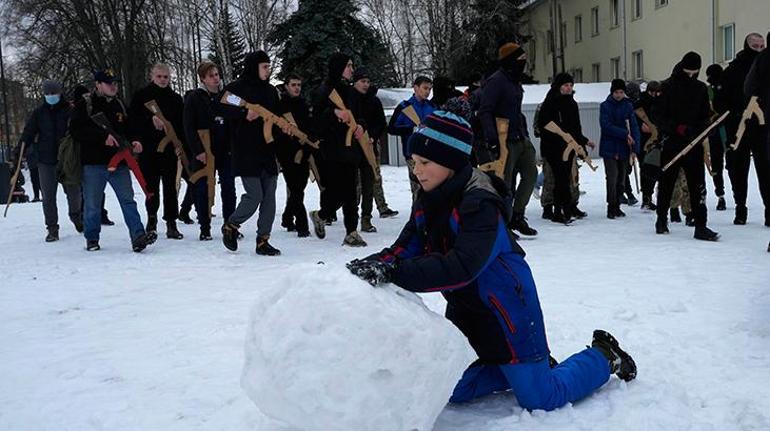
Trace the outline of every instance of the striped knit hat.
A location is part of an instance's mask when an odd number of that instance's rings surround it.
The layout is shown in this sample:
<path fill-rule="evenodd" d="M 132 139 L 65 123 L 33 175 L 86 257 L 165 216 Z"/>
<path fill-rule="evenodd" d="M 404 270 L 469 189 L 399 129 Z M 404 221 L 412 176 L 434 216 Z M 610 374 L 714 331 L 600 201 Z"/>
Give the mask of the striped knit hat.
<path fill-rule="evenodd" d="M 435 111 L 424 119 L 423 124 L 409 139 L 408 145 L 412 154 L 416 154 L 453 170 L 457 172 L 469 164 L 473 138 L 473 133 L 471 127 L 467 121 L 453 113 L 445 111 Z"/>

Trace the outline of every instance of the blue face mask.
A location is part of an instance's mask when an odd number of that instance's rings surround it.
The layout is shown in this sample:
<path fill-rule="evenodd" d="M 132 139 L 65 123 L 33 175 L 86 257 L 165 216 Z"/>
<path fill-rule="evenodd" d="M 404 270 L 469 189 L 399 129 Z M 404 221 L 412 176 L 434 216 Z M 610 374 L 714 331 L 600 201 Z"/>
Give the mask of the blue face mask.
<path fill-rule="evenodd" d="M 60 100 L 60 95 L 56 94 L 58 95 L 45 95 L 44 97 L 47 104 L 52 105 L 56 105 Z"/>

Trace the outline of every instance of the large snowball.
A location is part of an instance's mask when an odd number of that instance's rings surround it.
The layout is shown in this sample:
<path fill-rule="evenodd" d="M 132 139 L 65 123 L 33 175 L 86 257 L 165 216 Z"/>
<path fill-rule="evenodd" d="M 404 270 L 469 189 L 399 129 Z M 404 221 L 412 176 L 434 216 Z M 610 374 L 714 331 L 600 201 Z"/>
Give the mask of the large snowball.
<path fill-rule="evenodd" d="M 346 269 L 320 266 L 303 266 L 269 290 L 261 291 L 252 311 L 245 348 L 246 357 L 241 383 L 245 391 L 263 413 L 302 430 L 361 430 L 430 431 L 435 420 L 445 405 L 455 384 L 474 356 L 462 334 L 445 318 L 429 310 L 418 296 L 391 285 L 375 288 L 349 274 Z"/>

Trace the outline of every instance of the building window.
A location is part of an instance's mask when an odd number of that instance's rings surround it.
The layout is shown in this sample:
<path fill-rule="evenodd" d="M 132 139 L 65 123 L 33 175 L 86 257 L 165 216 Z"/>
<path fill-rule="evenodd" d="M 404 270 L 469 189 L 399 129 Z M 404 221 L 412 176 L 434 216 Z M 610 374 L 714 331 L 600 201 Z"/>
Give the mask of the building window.
<path fill-rule="evenodd" d="M 610 28 L 619 27 L 619 4 L 618 0 L 610 0 Z"/>
<path fill-rule="evenodd" d="M 612 79 L 616 79 L 620 78 L 620 57 L 615 57 L 610 59 L 610 65 L 611 77 Z"/>
<path fill-rule="evenodd" d="M 735 55 L 735 28 L 734 24 L 729 24 L 721 27 L 722 38 L 723 52 L 723 61 L 725 62 L 729 61 L 733 59 Z"/>
<path fill-rule="evenodd" d="M 575 42 L 577 43 L 582 41 L 582 17 L 583 16 L 579 15 L 575 17 Z"/>
<path fill-rule="evenodd" d="M 655 7 L 658 8 L 663 7 L 668 5 L 668 0 L 655 0 Z"/>
<path fill-rule="evenodd" d="M 643 50 L 639 50 L 632 53 L 632 61 L 633 73 L 634 79 L 644 79 L 643 58 Z"/>
<path fill-rule="evenodd" d="M 600 63 L 595 63 L 593 64 L 592 65 L 592 81 L 595 82 L 601 82 L 601 68 Z"/>
<path fill-rule="evenodd" d="M 598 6 L 591 9 L 591 26 L 592 36 L 595 36 L 599 34 L 599 10 Z"/>
<path fill-rule="evenodd" d="M 642 0 L 632 0 L 633 10 L 633 20 L 637 20 L 642 18 Z"/>
<path fill-rule="evenodd" d="M 575 68 L 573 72 L 573 78 L 576 83 L 584 82 L 583 81 L 583 73 L 582 68 Z"/>

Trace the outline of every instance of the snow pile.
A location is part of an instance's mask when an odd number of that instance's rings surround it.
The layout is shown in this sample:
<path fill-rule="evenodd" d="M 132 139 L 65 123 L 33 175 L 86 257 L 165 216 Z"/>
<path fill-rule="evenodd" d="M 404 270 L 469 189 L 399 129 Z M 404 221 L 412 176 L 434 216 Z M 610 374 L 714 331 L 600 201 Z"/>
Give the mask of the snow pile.
<path fill-rule="evenodd" d="M 303 430 L 411 430 L 430 431 L 447 401 L 456 382 L 473 357 L 462 334 L 445 318 L 429 310 L 418 296 L 391 285 L 375 288 L 349 274 L 345 268 L 301 265 L 292 273 L 266 292 L 260 289 L 259 297 L 252 309 L 246 344 L 246 359 L 240 384 L 260 410 L 266 415 Z"/>

